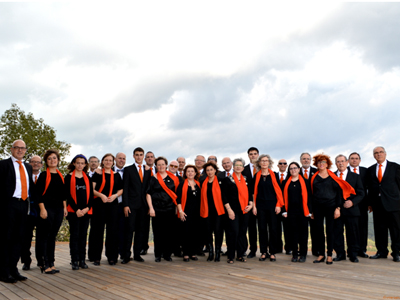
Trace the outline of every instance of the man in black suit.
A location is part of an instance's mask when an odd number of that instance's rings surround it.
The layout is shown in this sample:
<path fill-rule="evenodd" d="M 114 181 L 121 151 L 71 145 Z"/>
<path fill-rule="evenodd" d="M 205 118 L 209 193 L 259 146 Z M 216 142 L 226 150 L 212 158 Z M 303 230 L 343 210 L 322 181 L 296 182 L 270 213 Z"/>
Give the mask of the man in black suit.
<path fill-rule="evenodd" d="M 390 233 L 392 244 L 391 244 L 393 261 L 400 262 L 399 252 L 400 250 L 400 165 L 386 160 L 386 152 L 383 147 L 379 146 L 374 148 L 373 153 L 377 163 L 368 168 L 366 178 L 368 190 L 368 202 L 371 207 L 370 210 L 373 210 L 375 241 L 377 252 L 374 256 L 370 256 L 371 259 L 386 258 L 388 253 L 388 229 Z"/>
<path fill-rule="evenodd" d="M 195 159 L 195 166 L 200 174 L 199 181 L 202 182 L 207 176 L 203 169 L 203 167 L 206 162 L 205 157 L 202 155 L 197 155 Z"/>
<path fill-rule="evenodd" d="M 184 157 L 179 157 L 178 156 L 177 161 L 179 165 L 178 169 L 178 173 L 180 177 L 183 177 L 183 173 L 186 163 L 186 161 Z"/>
<path fill-rule="evenodd" d="M 300 155 L 300 161 L 302 166 L 300 170 L 300 174 L 304 177 L 304 179 L 311 181 L 312 176 L 317 172 L 317 168 L 311 167 L 311 156 L 309 153 L 305 152 Z M 314 227 L 315 220 L 309 218 L 310 229 L 310 233 L 312 245 L 311 249 L 314 256 L 318 256 L 320 255 L 316 249 L 317 249 L 318 241 L 317 232 L 315 229 L 315 225 Z M 320 239 L 325 239 L 325 237 L 321 235 Z"/>
<path fill-rule="evenodd" d="M 11 152 L 12 156 L 8 159 L 0 160 L 0 239 L 2 243 L 0 250 L 0 281 L 8 283 L 13 283 L 28 279 L 19 273 L 17 266 L 21 253 L 22 242 L 29 206 L 29 188 L 33 186 L 32 175 L 32 167 L 27 163 L 22 161 L 27 149 L 24 141 L 17 140 L 12 143 Z"/>
<path fill-rule="evenodd" d="M 88 174 L 91 178 L 92 177 L 94 173 L 95 173 L 99 166 L 99 159 L 95 156 L 90 156 L 88 160 L 89 165 L 89 169 Z"/>
<path fill-rule="evenodd" d="M 155 156 L 153 152 L 149 151 L 148 151 L 145 156 L 145 161 L 147 166 L 150 168 L 151 174 L 153 176 L 155 175 L 157 171 L 154 163 L 155 159 Z"/>
<path fill-rule="evenodd" d="M 349 155 L 349 165 L 348 169 L 352 172 L 358 174 L 361 178 L 362 183 L 364 188 L 364 197 L 358 204 L 360 212 L 359 223 L 359 235 L 360 247 L 359 251 L 358 256 L 366 258 L 370 257 L 366 254 L 368 242 L 368 226 L 369 222 L 367 194 L 366 179 L 367 168 L 360 166 L 361 160 L 360 153 L 354 152 Z"/>
<path fill-rule="evenodd" d="M 175 175 L 175 176 L 179 176 L 180 178 L 179 171 L 178 173 L 179 164 L 176 160 L 172 160 L 172 162 L 171 160 L 168 166 L 168 171 L 169 171 Z"/>
<path fill-rule="evenodd" d="M 364 190 L 360 176 L 354 173 L 349 171 L 347 158 L 341 154 L 335 158 L 335 162 L 338 169 L 335 173 L 338 177 L 346 181 L 354 188 L 356 195 L 352 195 L 347 199 L 343 199 L 343 202 L 340 208 L 340 217 L 334 221 L 334 250 L 336 251 L 337 257 L 332 260 L 337 261 L 346 260 L 346 255 L 344 245 L 344 225 L 346 228 L 346 241 L 348 249 L 347 251 L 350 261 L 357 263 L 359 261 L 357 257 L 359 250 L 359 219 L 360 213 L 358 205 L 364 197 Z"/>
<path fill-rule="evenodd" d="M 124 234 L 125 228 L 125 224 L 124 207 L 122 201 L 122 195 L 118 197 L 118 252 L 122 260 L 123 258 L 124 260 L 124 255 L 125 249 L 124 251 L 125 232 Z M 113 171 L 119 174 L 122 180 L 123 180 L 124 171 L 124 167 L 126 163 L 126 156 L 123 152 L 118 152 L 115 157 L 115 166 L 113 167 Z"/>
<path fill-rule="evenodd" d="M 249 212 L 248 233 L 248 238 L 250 246 L 250 252 L 247 256 L 248 258 L 252 258 L 256 256 L 257 248 L 257 218 L 252 212 Z M 248 184 L 252 186 L 254 183 L 254 178 L 256 171 L 256 166 L 254 165 L 258 159 L 259 155 L 259 150 L 255 147 L 250 147 L 247 152 L 250 160 L 250 164 L 246 165 L 242 173 L 247 179 Z M 248 245 L 246 245 L 247 250 Z"/>
<path fill-rule="evenodd" d="M 219 172 L 217 176 L 218 179 L 220 180 L 226 177 L 228 177 L 232 175 L 233 171 L 233 165 L 231 159 L 228 157 L 226 157 L 222 159 L 222 166 L 224 170 Z"/>
<path fill-rule="evenodd" d="M 133 231 L 135 233 L 133 250 L 134 256 L 134 260 L 140 262 L 144 262 L 144 259 L 140 255 L 143 248 L 142 244 L 144 240 L 143 236 L 145 232 L 146 226 L 145 222 L 148 212 L 148 208 L 146 202 L 146 194 L 151 176 L 151 170 L 146 170 L 143 163 L 144 155 L 144 150 L 139 147 L 134 150 L 133 155 L 135 163 L 125 168 L 124 173 L 124 185 L 123 202 L 125 218 L 125 251 L 124 258 L 122 262 L 124 264 L 128 263 L 130 259 L 133 235 Z"/>

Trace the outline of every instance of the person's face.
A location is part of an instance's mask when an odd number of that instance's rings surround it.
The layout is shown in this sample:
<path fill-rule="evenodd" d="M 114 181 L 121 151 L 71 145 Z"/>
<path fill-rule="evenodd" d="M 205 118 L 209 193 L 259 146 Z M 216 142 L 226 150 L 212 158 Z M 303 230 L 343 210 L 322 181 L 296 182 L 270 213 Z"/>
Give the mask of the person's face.
<path fill-rule="evenodd" d="M 58 166 L 58 159 L 56 154 L 52 153 L 53 154 L 49 155 L 46 161 L 47 167 L 50 168 L 54 168 Z"/>
<path fill-rule="evenodd" d="M 113 165 L 114 161 L 112 156 L 108 156 L 104 158 L 102 162 L 104 166 L 104 169 L 111 169 Z"/>
<path fill-rule="evenodd" d="M 169 166 L 169 171 L 174 174 L 176 173 L 178 169 L 178 165 L 177 162 L 171 162 Z"/>
<path fill-rule="evenodd" d="M 147 153 L 145 159 L 146 164 L 149 166 L 153 166 L 155 158 L 153 153 Z"/>
<path fill-rule="evenodd" d="M 354 154 L 350 156 L 349 159 L 350 166 L 354 168 L 359 166 L 361 162 L 361 160 L 357 154 Z"/>
<path fill-rule="evenodd" d="M 186 177 L 189 179 L 193 180 L 195 176 L 196 173 L 194 169 L 192 168 L 188 168 L 186 171 Z"/>
<path fill-rule="evenodd" d="M 345 171 L 346 167 L 347 169 L 348 162 L 344 157 L 340 157 L 336 159 L 336 165 L 339 171 L 341 172 Z"/>
<path fill-rule="evenodd" d="M 182 171 L 184 169 L 186 162 L 185 164 L 185 159 L 181 157 L 177 159 L 179 166 L 178 170 L 179 168 L 179 171 Z"/>
<path fill-rule="evenodd" d="M 161 159 L 157 161 L 156 167 L 158 172 L 163 173 L 166 171 L 166 164 L 164 160 L 162 159 Z"/>
<path fill-rule="evenodd" d="M 269 157 L 263 157 L 260 161 L 260 168 L 266 170 L 264 169 L 268 169 L 269 167 L 269 162 L 270 162 L 268 158 Z"/>
<path fill-rule="evenodd" d="M 230 172 L 232 169 L 232 163 L 231 159 L 227 158 L 224 158 L 222 161 L 222 166 L 226 172 Z"/>
<path fill-rule="evenodd" d="M 248 156 L 251 162 L 254 163 L 256 162 L 259 156 L 259 153 L 255 150 L 251 150 L 248 154 Z"/>
<path fill-rule="evenodd" d="M 287 168 L 287 164 L 286 160 L 282 159 L 280 161 L 279 159 L 278 165 L 279 171 L 283 173 L 284 172 L 285 172 Z"/>
<path fill-rule="evenodd" d="M 293 177 L 297 177 L 299 175 L 299 171 L 300 171 L 299 167 L 296 166 L 298 165 L 292 164 L 289 167 L 289 171 L 291 176 Z"/>
<path fill-rule="evenodd" d="M 374 154 L 374 157 L 378 163 L 383 163 L 386 159 L 386 153 L 384 149 L 380 147 L 377 147 L 374 151 L 373 156 Z"/>
<path fill-rule="evenodd" d="M 234 164 L 233 169 L 234 167 L 234 172 L 237 173 L 241 173 L 243 171 L 244 167 L 243 163 L 239 161 L 238 161 Z"/>
<path fill-rule="evenodd" d="M 206 172 L 207 176 L 211 178 L 215 176 L 216 171 L 212 166 L 208 166 L 206 169 Z"/>
<path fill-rule="evenodd" d="M 18 141 L 14 143 L 14 144 L 10 149 L 12 156 L 18 160 L 22 160 L 25 155 L 27 149 L 25 143 L 22 141 Z"/>
<path fill-rule="evenodd" d="M 322 160 L 317 162 L 317 166 L 319 171 L 323 171 L 326 170 L 328 165 L 326 160 Z"/>
<path fill-rule="evenodd" d="M 76 171 L 78 171 L 82 172 L 84 168 L 86 165 L 85 160 L 82 158 L 77 158 L 73 164 L 75 168 Z"/>
<path fill-rule="evenodd" d="M 307 169 L 309 168 L 311 163 L 311 159 L 310 155 L 306 154 L 303 154 L 302 158 L 301 156 L 301 163 L 303 168 Z"/>
<path fill-rule="evenodd" d="M 209 156 L 207 162 L 212 161 L 212 162 L 217 163 L 217 157 L 215 156 Z"/>
<path fill-rule="evenodd" d="M 30 164 L 32 167 L 33 173 L 38 173 L 40 169 L 41 169 L 43 165 L 41 160 L 40 157 L 36 156 L 35 156 L 30 160 Z"/>
<path fill-rule="evenodd" d="M 197 156 L 195 160 L 195 166 L 199 169 L 201 169 L 205 163 L 205 161 L 204 157 L 200 156 Z"/>
<path fill-rule="evenodd" d="M 116 157 L 116 166 L 118 169 L 122 169 L 124 166 L 126 162 L 126 155 L 122 153 L 119 153 Z"/>
<path fill-rule="evenodd" d="M 91 158 L 89 161 L 89 167 L 91 171 L 92 169 L 92 171 L 98 168 L 99 164 L 99 160 L 96 158 Z"/>
<path fill-rule="evenodd" d="M 142 164 L 144 156 L 144 153 L 139 151 L 136 151 L 134 154 L 134 158 L 136 163 L 138 164 Z M 154 164 L 154 159 L 153 162 Z"/>

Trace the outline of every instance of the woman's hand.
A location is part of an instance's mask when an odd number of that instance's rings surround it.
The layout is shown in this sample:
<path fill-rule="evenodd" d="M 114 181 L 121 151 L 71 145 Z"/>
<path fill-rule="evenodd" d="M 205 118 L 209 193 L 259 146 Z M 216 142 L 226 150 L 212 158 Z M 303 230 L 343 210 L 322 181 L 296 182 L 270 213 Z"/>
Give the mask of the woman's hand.
<path fill-rule="evenodd" d="M 43 219 L 47 219 L 47 210 L 43 208 L 43 209 L 40 210 L 40 217 Z"/>
<path fill-rule="evenodd" d="M 187 216 L 183 210 L 182 210 L 180 211 L 179 212 L 179 213 L 181 221 L 185 221 L 186 220 L 186 216 Z"/>
<path fill-rule="evenodd" d="M 155 217 L 156 216 L 155 212 L 156 211 L 152 208 L 149 209 L 149 214 L 151 217 Z"/>
<path fill-rule="evenodd" d="M 228 210 L 229 219 L 234 220 L 235 218 L 235 213 L 234 212 L 231 208 L 229 209 Z"/>
<path fill-rule="evenodd" d="M 244 211 L 247 213 L 248 212 L 252 209 L 252 204 L 248 204 L 250 205 L 246 206 Z"/>
<path fill-rule="evenodd" d="M 100 197 L 103 202 L 104 203 L 108 203 L 109 201 L 108 202 L 108 197 L 106 195 L 102 194 L 101 195 Z"/>
<path fill-rule="evenodd" d="M 281 212 L 281 207 L 275 207 L 275 213 L 278 214 Z"/>
<path fill-rule="evenodd" d="M 252 210 L 254 215 L 257 216 L 257 208 L 254 206 Z"/>
<path fill-rule="evenodd" d="M 82 214 L 84 215 L 88 213 L 89 209 L 87 206 L 86 208 L 82 210 Z"/>
<path fill-rule="evenodd" d="M 78 209 L 76 212 L 76 214 L 78 218 L 83 216 L 84 214 L 83 215 L 82 210 Z"/>
<path fill-rule="evenodd" d="M 286 218 L 287 218 L 287 213 L 282 213 L 282 216 Z"/>
<path fill-rule="evenodd" d="M 314 214 L 312 212 L 311 216 L 311 219 L 314 219 Z"/>
<path fill-rule="evenodd" d="M 66 207 L 64 207 L 64 217 L 67 217 L 68 215 L 68 211 Z"/>
<path fill-rule="evenodd" d="M 110 203 L 114 201 L 117 197 L 117 196 L 118 195 L 114 194 L 109 197 L 108 198 L 108 202 Z"/>
<path fill-rule="evenodd" d="M 340 210 L 337 208 L 336 207 L 334 214 L 334 219 L 336 219 L 340 217 Z"/>

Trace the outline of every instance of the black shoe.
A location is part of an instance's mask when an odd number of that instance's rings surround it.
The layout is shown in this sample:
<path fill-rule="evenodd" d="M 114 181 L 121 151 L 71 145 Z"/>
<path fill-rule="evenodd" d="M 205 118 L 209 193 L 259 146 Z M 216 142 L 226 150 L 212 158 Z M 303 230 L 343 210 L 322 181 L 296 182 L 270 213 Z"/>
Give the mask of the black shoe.
<path fill-rule="evenodd" d="M 354 263 L 358 263 L 359 261 L 357 257 L 356 256 L 354 257 L 350 257 L 349 260 Z"/>
<path fill-rule="evenodd" d="M 187 258 L 183 258 L 184 263 L 185 262 L 189 262 L 190 261 L 189 257 Z"/>
<path fill-rule="evenodd" d="M 370 256 L 366 253 L 364 252 L 358 252 L 358 254 L 356 254 L 360 257 L 367 258 Z"/>
<path fill-rule="evenodd" d="M 289 251 L 286 251 L 286 255 L 292 255 L 292 251 L 291 250 L 287 250 Z"/>
<path fill-rule="evenodd" d="M 30 264 L 26 263 L 25 263 L 22 268 L 22 270 L 26 271 L 30 270 Z"/>
<path fill-rule="evenodd" d="M 121 264 L 128 264 L 130 262 L 130 258 L 126 259 L 125 257 L 121 262 Z"/>
<path fill-rule="evenodd" d="M 161 262 L 161 257 L 156 257 L 155 260 L 155 262 Z"/>
<path fill-rule="evenodd" d="M 300 256 L 300 259 L 299 257 L 298 262 L 306 262 L 306 257 L 304 256 Z"/>
<path fill-rule="evenodd" d="M 48 266 L 40 266 L 41 273 L 50 274 L 55 274 L 55 271 Z M 46 271 L 47 270 L 49 271 Z"/>
<path fill-rule="evenodd" d="M 263 253 L 259 259 L 259 261 L 264 261 L 268 258 L 267 253 Z"/>
<path fill-rule="evenodd" d="M 88 269 L 88 266 L 85 262 L 85 260 L 81 260 L 79 263 L 79 267 L 83 269 Z"/>
<path fill-rule="evenodd" d="M 298 262 L 298 258 L 297 257 L 293 257 L 291 260 L 291 262 Z"/>
<path fill-rule="evenodd" d="M 215 254 L 214 262 L 219 262 L 220 260 L 221 252 L 223 251 L 219 250 L 217 250 L 216 249 Z"/>
<path fill-rule="evenodd" d="M 328 256 L 327 259 L 326 264 L 328 265 L 332 265 L 333 263 L 333 259 L 330 261 L 328 261 L 328 259 L 329 257 L 332 258 L 331 256 Z"/>
<path fill-rule="evenodd" d="M 147 250 L 141 250 L 140 255 L 146 255 L 147 254 Z"/>
<path fill-rule="evenodd" d="M 95 261 L 92 263 L 96 266 L 100 266 L 100 261 L 98 260 L 96 261 Z"/>
<path fill-rule="evenodd" d="M 190 258 L 191 260 L 198 261 L 198 258 L 195 256 L 191 256 Z M 172 259 L 171 260 L 172 262 Z"/>
<path fill-rule="evenodd" d="M 400 262 L 400 256 L 398 255 L 394 255 L 393 257 L 393 261 L 396 262 Z"/>
<path fill-rule="evenodd" d="M 247 258 L 252 258 L 256 257 L 256 253 L 251 251 L 247 256 Z"/>
<path fill-rule="evenodd" d="M 108 261 L 109 265 L 116 265 L 116 262 L 112 260 L 110 260 Z"/>
<path fill-rule="evenodd" d="M 313 263 L 323 263 L 325 260 L 325 255 L 322 259 L 318 260 L 318 259 L 313 261 Z"/>
<path fill-rule="evenodd" d="M 344 256 L 338 256 L 334 258 L 333 261 L 338 262 L 339 261 L 346 260 L 346 257 Z"/>
<path fill-rule="evenodd" d="M 144 262 L 144 259 L 140 256 L 136 256 L 136 258 L 135 256 L 133 260 L 139 262 Z"/>
<path fill-rule="evenodd" d="M 371 259 L 388 258 L 387 257 L 387 255 L 383 255 L 377 252 L 375 255 L 368 257 Z"/>
<path fill-rule="evenodd" d="M 270 257 L 270 261 L 273 262 L 277 261 L 276 260 L 276 256 L 273 254 L 271 254 L 271 256 L 274 255 L 273 259 L 272 257 Z"/>
<path fill-rule="evenodd" d="M 171 257 L 164 257 L 164 261 L 165 260 L 169 262 L 172 262 L 173 261 Z M 196 258 L 197 258 L 197 257 L 196 256 Z M 192 258 L 191 257 L 191 259 L 192 259 Z"/>
<path fill-rule="evenodd" d="M 23 276 L 19 273 L 16 273 L 11 275 L 15 280 L 20 281 L 24 281 L 28 279 L 27 277 Z"/>
<path fill-rule="evenodd" d="M 7 283 L 16 283 L 17 281 L 16 279 L 11 276 L 5 276 L 3 277 L 4 276 L 0 277 L 0 281 Z"/>
<path fill-rule="evenodd" d="M 72 270 L 79 270 L 79 265 L 78 261 L 74 261 L 70 263 L 72 267 Z"/>

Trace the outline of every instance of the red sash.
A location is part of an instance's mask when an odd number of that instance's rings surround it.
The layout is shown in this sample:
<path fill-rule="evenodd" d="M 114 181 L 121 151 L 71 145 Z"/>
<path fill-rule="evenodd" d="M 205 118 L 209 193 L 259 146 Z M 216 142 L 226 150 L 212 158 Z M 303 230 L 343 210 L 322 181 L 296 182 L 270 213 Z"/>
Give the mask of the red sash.
<path fill-rule="evenodd" d="M 161 173 L 157 173 L 157 179 L 159 183 L 164 190 L 172 199 L 175 205 L 177 205 L 176 198 L 177 200 L 177 196 L 176 193 L 175 193 L 167 187 L 160 174 Z M 175 191 L 177 188 L 176 183 L 174 179 L 171 176 L 171 175 L 175 177 L 171 172 L 167 171 L 168 175 L 174 180 L 175 187 Z M 179 182 L 179 179 L 178 180 Z"/>
<path fill-rule="evenodd" d="M 182 189 L 181 204 L 183 212 L 184 211 L 187 199 L 188 183 L 188 179 L 185 179 Z M 195 182 L 200 189 L 200 184 L 196 179 Z M 179 211 L 178 213 L 178 218 L 179 216 Z"/>
<path fill-rule="evenodd" d="M 282 207 L 284 204 L 282 193 L 281 189 L 276 179 L 275 174 L 271 169 L 268 169 L 273 185 L 276 194 L 277 200 L 277 202 L 276 206 L 278 207 Z M 256 175 L 256 179 L 254 189 L 254 206 L 256 206 L 256 201 L 258 193 L 258 186 L 261 176 L 261 171 L 258 171 Z"/>
<path fill-rule="evenodd" d="M 335 175 L 332 171 L 328 170 L 327 169 L 329 176 L 337 182 L 342 190 L 344 200 L 347 200 L 350 196 L 350 194 L 352 194 L 356 195 L 356 193 L 354 189 L 349 183 L 344 180 L 341 179 Z M 318 170 L 313 176 L 311 179 L 311 188 L 313 192 L 313 183 L 316 176 L 319 172 Z"/>
<path fill-rule="evenodd" d="M 238 195 L 241 208 L 244 214 L 248 212 L 245 212 L 245 209 L 249 202 L 248 188 L 246 182 L 243 175 L 242 176 L 241 175 L 242 179 L 240 182 L 238 179 L 235 172 L 232 177 L 233 177 L 237 187 L 238 191 Z"/>
<path fill-rule="evenodd" d="M 51 169 L 47 168 L 46 173 L 46 180 L 44 192 L 43 191 L 42 197 L 45 194 L 51 181 L 51 175 L 50 170 Z M 64 178 L 60 171 L 57 168 L 56 170 L 57 172 L 61 178 L 64 184 Z"/>
<path fill-rule="evenodd" d="M 306 185 L 304 180 L 302 176 L 299 176 L 299 180 L 301 187 L 302 192 L 303 208 L 304 214 L 307 218 L 309 215 L 309 211 L 307 203 L 308 201 L 308 197 Z M 284 188 L 284 202 L 286 211 L 288 212 L 288 188 L 290 184 L 292 177 L 290 176 Z"/>
<path fill-rule="evenodd" d="M 76 183 L 75 170 L 74 170 L 71 175 L 70 189 L 70 193 L 72 198 L 75 202 L 77 205 L 76 190 Z M 82 173 L 86 188 L 87 200 L 87 204 L 89 203 L 90 193 L 90 188 L 91 188 L 89 179 L 87 175 L 83 172 Z M 68 212 L 71 212 L 75 213 L 75 212 L 69 204 L 67 208 Z M 88 212 L 88 214 L 92 215 L 92 210 L 91 208 Z"/>
<path fill-rule="evenodd" d="M 212 192 L 214 203 L 215 206 L 218 214 L 219 215 L 225 214 L 224 206 L 222 200 L 221 191 L 216 175 L 212 184 Z M 207 218 L 209 213 L 207 194 L 208 184 L 209 177 L 207 177 L 203 183 L 202 189 L 201 192 L 201 197 L 200 216 L 203 218 Z"/>
<path fill-rule="evenodd" d="M 166 171 L 170 178 L 174 181 L 175 187 L 175 193 L 177 189 L 180 183 L 180 182 L 179 178 L 169 171 Z"/>
<path fill-rule="evenodd" d="M 111 168 L 110 173 L 110 187 L 109 196 L 107 196 L 111 198 L 114 185 L 114 173 Z M 105 176 L 105 171 L 103 168 L 102 173 L 102 183 L 99 190 L 97 191 L 100 193 L 102 192 L 105 186 L 106 181 Z M 97 196 L 94 196 L 94 198 L 97 198 Z"/>

